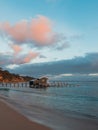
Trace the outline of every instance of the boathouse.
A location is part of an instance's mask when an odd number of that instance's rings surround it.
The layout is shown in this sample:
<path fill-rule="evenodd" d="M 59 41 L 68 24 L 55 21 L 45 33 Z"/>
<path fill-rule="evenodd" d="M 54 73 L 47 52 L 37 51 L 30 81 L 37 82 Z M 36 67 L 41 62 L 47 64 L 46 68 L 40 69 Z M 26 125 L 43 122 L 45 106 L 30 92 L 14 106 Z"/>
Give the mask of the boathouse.
<path fill-rule="evenodd" d="M 30 88 L 37 87 L 35 88 L 39 88 L 48 87 L 49 86 L 48 82 L 48 78 L 46 77 L 42 77 L 40 78 L 34 79 L 29 82 L 29 83 Z"/>

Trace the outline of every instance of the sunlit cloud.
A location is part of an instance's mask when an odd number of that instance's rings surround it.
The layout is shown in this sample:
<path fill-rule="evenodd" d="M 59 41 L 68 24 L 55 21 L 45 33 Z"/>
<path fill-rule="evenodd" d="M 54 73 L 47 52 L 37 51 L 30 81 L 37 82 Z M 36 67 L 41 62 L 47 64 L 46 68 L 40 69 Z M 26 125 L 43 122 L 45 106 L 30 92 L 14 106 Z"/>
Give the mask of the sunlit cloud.
<path fill-rule="evenodd" d="M 89 73 L 91 74 L 87 74 L 90 76 L 98 76 L 98 73 Z"/>
<path fill-rule="evenodd" d="M 60 74 L 61 78 L 63 76 L 73 76 L 73 74 L 69 73 L 68 74 L 66 73 L 64 74 Z"/>
<path fill-rule="evenodd" d="M 62 42 L 62 39 L 64 43 L 64 39 L 65 40 L 63 36 L 62 38 L 62 34 L 58 34 L 60 33 L 54 31 L 55 28 L 52 20 L 51 20 L 47 17 L 40 15 L 38 15 L 38 16 L 34 18 L 29 21 L 28 20 L 24 20 L 20 21 L 13 25 L 12 26 L 9 22 L 1 23 L 0 26 L 0 31 L 2 35 L 2 32 L 6 36 L 13 42 L 16 44 L 29 44 L 29 43 L 33 45 L 34 46 L 41 47 L 55 45 L 53 44 L 57 45 L 59 43 L 57 42 Z M 67 46 L 66 43 L 65 46 Z"/>
<path fill-rule="evenodd" d="M 27 63 L 31 62 L 32 59 L 35 59 L 38 55 L 39 57 L 39 53 L 35 53 L 31 51 L 27 54 L 27 56 L 23 58 L 23 63 Z"/>
<path fill-rule="evenodd" d="M 6 68 L 10 69 L 14 69 L 20 66 L 15 64 L 9 64 L 11 65 L 7 65 Z"/>
<path fill-rule="evenodd" d="M 29 63 L 33 60 L 37 58 L 40 54 L 37 52 L 33 52 L 31 51 L 25 54 L 19 55 L 5 54 L 3 52 L 0 56 L 0 66 L 4 66 L 15 65 L 13 64 L 18 65 Z"/>
<path fill-rule="evenodd" d="M 47 18 L 43 16 L 38 16 L 38 17 L 32 20 L 30 27 L 30 39 L 35 41 L 37 44 L 42 45 L 51 44 L 52 36 L 53 36 L 52 33 L 53 33 L 52 28 L 52 22 Z"/>
<path fill-rule="evenodd" d="M 11 49 L 13 50 L 14 54 L 15 55 L 19 54 L 22 50 L 22 48 L 18 45 L 14 44 L 10 44 Z"/>

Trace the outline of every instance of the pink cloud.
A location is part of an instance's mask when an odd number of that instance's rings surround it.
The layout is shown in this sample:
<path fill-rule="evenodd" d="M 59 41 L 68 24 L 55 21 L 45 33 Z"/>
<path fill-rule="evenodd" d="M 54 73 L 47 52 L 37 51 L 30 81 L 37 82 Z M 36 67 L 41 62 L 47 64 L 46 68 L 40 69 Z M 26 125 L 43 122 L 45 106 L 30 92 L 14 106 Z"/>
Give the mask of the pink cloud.
<path fill-rule="evenodd" d="M 17 41 L 20 42 L 24 42 L 26 40 L 28 33 L 28 28 L 27 30 L 28 26 L 28 23 L 25 21 L 21 21 L 17 23 L 13 26 L 11 26 L 9 22 L 4 22 L 6 23 L 1 24 L 0 29 L 6 33 L 7 34 L 11 36 L 11 38 L 12 38 Z"/>
<path fill-rule="evenodd" d="M 9 22 L 3 23 L 0 24 L 0 31 L 2 31 L 6 33 L 6 34 L 10 36 L 11 39 L 17 42 L 21 43 L 25 42 L 24 43 L 28 41 L 32 41 L 31 42 L 36 44 L 40 46 L 43 46 L 48 45 L 52 43 L 51 41 L 53 38 L 52 39 L 53 35 L 52 24 L 51 20 L 44 16 L 39 16 L 35 18 L 30 21 L 21 21 L 12 26 Z"/>
<path fill-rule="evenodd" d="M 19 45 L 13 44 L 10 45 L 13 50 L 15 55 L 16 55 L 22 51 L 22 49 Z"/>
<path fill-rule="evenodd" d="M 33 52 L 30 51 L 27 55 L 27 56 L 24 57 L 22 62 L 25 63 L 29 63 L 30 62 L 34 59 L 40 54 Z"/>
<path fill-rule="evenodd" d="M 43 45 L 51 43 L 50 42 L 52 37 L 51 36 L 53 32 L 52 29 L 52 25 L 51 21 L 47 18 L 43 16 L 40 16 L 32 20 L 30 27 L 30 38 L 35 41 L 39 44 Z"/>
<path fill-rule="evenodd" d="M 17 55 L 10 55 L 13 53 L 10 53 L 6 55 L 5 53 L 1 53 L 0 56 L 0 65 L 9 65 L 13 64 L 18 65 L 22 64 L 29 63 L 33 60 L 37 58 L 40 54 L 41 53 L 29 51 L 27 54 Z"/>
<path fill-rule="evenodd" d="M 31 52 L 27 52 L 29 53 L 25 55 L 21 55 L 19 58 L 19 56 L 17 57 L 13 57 L 12 62 L 12 64 L 21 64 L 30 63 L 31 61 L 39 56 L 39 53 L 30 51 Z"/>

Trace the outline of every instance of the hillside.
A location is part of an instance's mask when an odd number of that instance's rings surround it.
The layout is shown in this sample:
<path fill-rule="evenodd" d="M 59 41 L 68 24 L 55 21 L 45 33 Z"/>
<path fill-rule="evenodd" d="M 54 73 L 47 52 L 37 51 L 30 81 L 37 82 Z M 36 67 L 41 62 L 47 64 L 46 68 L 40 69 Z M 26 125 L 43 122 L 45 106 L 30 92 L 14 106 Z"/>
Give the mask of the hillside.
<path fill-rule="evenodd" d="M 0 82 L 26 82 L 31 80 L 35 78 L 32 77 L 26 76 L 21 76 L 17 74 L 13 74 L 6 70 L 2 70 L 2 68 L 0 68 Z"/>

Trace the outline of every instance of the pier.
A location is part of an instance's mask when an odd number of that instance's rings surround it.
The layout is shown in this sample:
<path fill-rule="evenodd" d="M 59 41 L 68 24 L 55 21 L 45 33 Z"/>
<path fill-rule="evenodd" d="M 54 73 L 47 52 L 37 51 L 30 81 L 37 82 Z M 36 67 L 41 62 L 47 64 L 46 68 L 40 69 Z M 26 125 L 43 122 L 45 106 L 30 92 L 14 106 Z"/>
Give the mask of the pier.
<path fill-rule="evenodd" d="M 52 87 L 72 87 L 81 86 L 79 84 L 71 83 L 64 81 L 51 81 L 50 83 L 49 81 L 49 86 Z"/>
<path fill-rule="evenodd" d="M 0 86 L 0 87 L 9 88 L 23 88 L 23 87 L 27 88 L 28 87 L 29 89 L 29 82 L 23 82 L 11 83 L 2 83 L 1 81 Z"/>
<path fill-rule="evenodd" d="M 10 88 L 8 89 L 13 88 L 30 88 L 30 86 L 29 82 L 19 82 L 15 83 L 17 82 L 13 83 L 8 83 L 0 82 L 0 88 Z M 50 85 L 47 87 L 76 87 L 77 85 L 77 87 L 81 85 L 73 83 L 69 82 L 71 83 L 64 81 L 51 81 L 47 83 Z M 45 88 L 39 85 L 35 86 L 37 85 L 31 87 L 34 88 Z"/>

